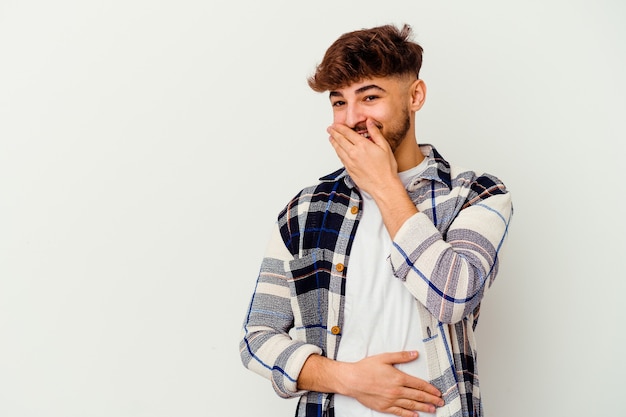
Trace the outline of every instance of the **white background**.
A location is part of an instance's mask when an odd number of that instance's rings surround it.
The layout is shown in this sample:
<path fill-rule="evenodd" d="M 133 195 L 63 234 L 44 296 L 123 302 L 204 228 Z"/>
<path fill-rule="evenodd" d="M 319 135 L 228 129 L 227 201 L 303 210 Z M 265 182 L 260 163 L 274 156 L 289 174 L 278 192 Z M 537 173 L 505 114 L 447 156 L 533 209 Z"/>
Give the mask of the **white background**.
<path fill-rule="evenodd" d="M 622 167 L 626 104 L 626 7 L 622 1 L 357 1 L 182 1 L 162 0 L 54 1 L 0 0 L 0 417 L 292 416 L 296 402 L 276 397 L 269 382 L 243 368 L 237 351 L 241 325 L 272 223 L 289 197 L 340 165 L 324 133 L 332 117 L 326 96 L 312 92 L 305 83 L 327 47 L 343 32 L 386 23 L 410 23 L 425 51 L 422 76 L 428 87 L 427 105 L 418 113 L 418 141 L 432 143 L 452 163 L 498 175 L 513 193 L 515 214 L 499 277 L 484 303 L 478 332 L 482 391 L 488 417 L 623 415 L 625 320 L 624 220 Z"/>

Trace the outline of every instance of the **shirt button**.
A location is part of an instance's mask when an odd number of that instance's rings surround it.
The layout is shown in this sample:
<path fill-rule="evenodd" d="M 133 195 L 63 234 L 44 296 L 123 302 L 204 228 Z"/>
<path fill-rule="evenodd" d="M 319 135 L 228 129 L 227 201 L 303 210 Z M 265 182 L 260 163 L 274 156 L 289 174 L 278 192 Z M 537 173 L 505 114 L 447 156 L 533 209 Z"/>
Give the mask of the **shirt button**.
<path fill-rule="evenodd" d="M 338 335 L 341 331 L 341 328 L 338 326 L 333 326 L 331 329 L 331 333 L 334 335 Z"/>
<path fill-rule="evenodd" d="M 351 209 L 351 213 L 353 214 L 357 214 L 358 210 L 359 210 L 358 207 L 359 206 L 352 206 Z"/>
<path fill-rule="evenodd" d="M 345 268 L 343 264 L 340 263 L 336 265 L 336 269 L 338 272 L 342 272 L 344 269 Z"/>

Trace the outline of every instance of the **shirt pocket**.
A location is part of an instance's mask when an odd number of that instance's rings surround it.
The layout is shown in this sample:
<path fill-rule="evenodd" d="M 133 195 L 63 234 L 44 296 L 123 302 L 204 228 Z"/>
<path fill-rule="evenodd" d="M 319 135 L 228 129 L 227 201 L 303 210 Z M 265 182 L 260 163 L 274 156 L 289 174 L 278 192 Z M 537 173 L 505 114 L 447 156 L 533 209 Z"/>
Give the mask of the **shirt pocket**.
<path fill-rule="evenodd" d="M 343 294 L 343 277 L 332 264 L 332 254 L 320 249 L 316 249 L 308 254 L 290 261 L 288 267 L 288 281 L 291 293 L 291 302 L 294 315 L 294 338 L 317 345 L 325 351 L 328 333 L 329 317 L 329 306 L 332 312 L 336 308 L 329 304 L 336 303 L 337 298 Z M 332 323 L 337 318 L 331 318 Z"/>

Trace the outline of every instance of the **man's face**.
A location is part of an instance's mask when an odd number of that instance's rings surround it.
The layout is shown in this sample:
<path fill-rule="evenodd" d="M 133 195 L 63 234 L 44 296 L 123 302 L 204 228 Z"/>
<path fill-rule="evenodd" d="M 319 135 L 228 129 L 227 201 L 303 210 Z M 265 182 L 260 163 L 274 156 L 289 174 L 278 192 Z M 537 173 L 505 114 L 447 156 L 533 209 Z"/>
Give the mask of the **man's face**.
<path fill-rule="evenodd" d="M 398 77 L 384 77 L 367 79 L 330 92 L 330 99 L 333 110 L 334 122 L 344 124 L 363 136 L 367 137 L 366 119 L 372 119 L 390 145 L 394 152 L 406 137 L 411 127 L 411 119 L 410 110 L 411 96 L 409 90 L 411 81 Z"/>

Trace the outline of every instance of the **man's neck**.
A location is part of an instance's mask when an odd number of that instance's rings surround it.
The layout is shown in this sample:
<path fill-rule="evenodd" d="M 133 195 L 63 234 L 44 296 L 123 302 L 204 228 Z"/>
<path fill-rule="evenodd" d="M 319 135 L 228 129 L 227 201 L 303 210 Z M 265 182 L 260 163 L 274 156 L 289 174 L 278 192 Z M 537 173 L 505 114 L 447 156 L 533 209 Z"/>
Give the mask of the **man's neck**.
<path fill-rule="evenodd" d="M 394 153 L 398 167 L 398 172 L 406 171 L 418 165 L 423 161 L 424 157 L 417 142 L 416 142 L 415 138 L 409 138 L 407 137 L 399 146 Z"/>

